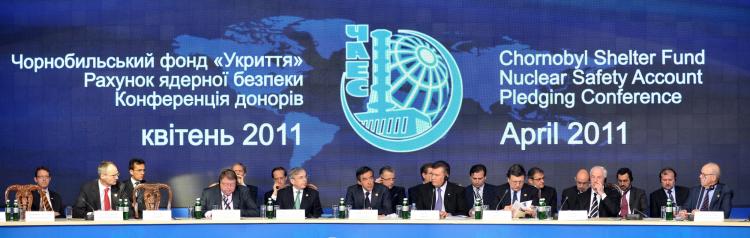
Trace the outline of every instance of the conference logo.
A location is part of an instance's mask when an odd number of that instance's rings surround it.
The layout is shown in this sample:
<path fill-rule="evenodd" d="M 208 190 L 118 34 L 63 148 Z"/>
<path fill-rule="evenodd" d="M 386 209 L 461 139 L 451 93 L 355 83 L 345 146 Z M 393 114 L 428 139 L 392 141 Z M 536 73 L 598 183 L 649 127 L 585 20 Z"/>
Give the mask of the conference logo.
<path fill-rule="evenodd" d="M 341 76 L 340 94 L 342 107 L 347 121 L 356 133 L 364 140 L 375 147 L 392 152 L 408 152 L 417 151 L 432 145 L 444 136 L 451 128 L 458 116 L 463 96 L 462 78 L 454 58 L 442 44 L 428 35 L 413 30 L 399 30 L 394 34 L 391 30 L 381 29 L 370 31 L 367 24 L 352 24 L 345 27 L 347 39 L 345 50 L 346 54 L 345 72 Z"/>

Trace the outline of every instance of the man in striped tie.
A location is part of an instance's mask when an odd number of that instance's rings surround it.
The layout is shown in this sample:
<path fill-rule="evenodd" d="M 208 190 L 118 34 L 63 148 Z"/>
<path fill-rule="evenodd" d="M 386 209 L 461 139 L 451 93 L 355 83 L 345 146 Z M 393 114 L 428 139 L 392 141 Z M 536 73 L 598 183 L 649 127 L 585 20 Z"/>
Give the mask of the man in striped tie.
<path fill-rule="evenodd" d="M 240 210 L 241 217 L 257 217 L 260 215 L 258 206 L 252 198 L 246 186 L 238 186 L 238 178 L 235 172 L 230 169 L 225 169 L 220 173 L 218 185 L 204 189 L 201 198 L 201 202 L 204 206 L 206 211 L 205 217 L 210 219 L 212 216 L 211 210 L 215 208 L 221 210 Z"/>
<path fill-rule="evenodd" d="M 43 189 L 34 193 L 33 192 L 32 211 L 54 211 L 56 217 L 60 218 L 64 218 L 64 214 L 62 214 L 62 200 L 60 195 L 56 192 L 49 189 L 49 186 L 52 178 L 51 173 L 49 169 L 43 166 L 36 168 L 34 180 L 36 184 Z"/>
<path fill-rule="evenodd" d="M 711 162 L 704 165 L 701 169 L 699 176 L 700 182 L 700 186 L 698 186 L 691 188 L 687 202 L 683 206 L 686 210 L 680 211 L 680 215 L 685 216 L 689 210 L 691 212 L 700 211 L 724 211 L 724 218 L 729 218 L 732 207 L 733 191 L 729 186 L 720 182 L 721 171 L 718 164 Z"/>
<path fill-rule="evenodd" d="M 587 210 L 589 218 L 612 217 L 616 217 L 620 210 L 620 194 L 613 184 L 606 184 L 607 170 L 602 166 L 594 166 L 589 170 L 591 187 L 585 192 L 578 195 L 577 199 L 579 203 L 578 209 Z"/>

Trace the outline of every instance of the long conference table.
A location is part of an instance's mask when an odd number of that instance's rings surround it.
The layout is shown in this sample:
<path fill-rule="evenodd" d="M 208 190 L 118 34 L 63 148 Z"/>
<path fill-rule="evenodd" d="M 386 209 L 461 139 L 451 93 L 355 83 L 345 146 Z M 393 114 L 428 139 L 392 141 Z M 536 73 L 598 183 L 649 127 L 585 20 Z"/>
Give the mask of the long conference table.
<path fill-rule="evenodd" d="M 377 220 L 355 220 L 326 218 L 312 219 L 286 220 L 255 218 L 244 218 L 238 221 L 220 221 L 185 219 L 177 219 L 169 221 L 153 221 L 131 220 L 116 222 L 108 222 L 58 219 L 54 222 L 8 222 L 0 223 L 0 238 L 23 237 L 166 237 L 184 238 L 189 237 L 270 237 L 274 236 L 283 237 L 410 237 L 414 238 L 439 237 L 493 237 L 519 235 L 526 237 L 621 237 L 625 238 L 648 237 L 750 237 L 750 222 L 739 220 L 727 220 L 720 222 L 663 221 L 659 219 L 629 220 L 609 219 L 603 218 L 584 221 L 570 221 L 523 219 L 502 222 L 467 219 L 450 219 L 435 221 L 382 218 Z"/>

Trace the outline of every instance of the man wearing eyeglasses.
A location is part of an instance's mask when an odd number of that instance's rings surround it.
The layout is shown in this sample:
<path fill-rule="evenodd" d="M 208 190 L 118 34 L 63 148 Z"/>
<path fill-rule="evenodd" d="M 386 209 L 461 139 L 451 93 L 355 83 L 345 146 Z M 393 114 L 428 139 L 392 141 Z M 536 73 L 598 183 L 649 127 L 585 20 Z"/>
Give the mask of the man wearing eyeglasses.
<path fill-rule="evenodd" d="M 56 192 L 49 189 L 49 187 L 51 180 L 51 173 L 49 169 L 43 166 L 36 168 L 34 180 L 36 184 L 42 188 L 42 190 L 33 193 L 32 207 L 30 208 L 34 211 L 54 211 L 57 218 L 64 218 L 64 214 L 61 214 L 62 208 L 62 200 L 60 195 Z"/>
<path fill-rule="evenodd" d="M 119 198 L 123 198 L 129 196 L 129 194 L 121 194 L 117 184 L 119 172 L 115 164 L 110 161 L 102 161 L 97 168 L 98 175 L 98 179 L 89 182 L 83 185 L 77 200 L 73 209 L 73 217 L 78 218 L 84 218 L 88 212 L 93 212 L 92 209 L 108 211 L 116 210 L 116 203 Z"/>
<path fill-rule="evenodd" d="M 380 183 L 386 187 L 391 197 L 392 207 L 394 209 L 399 205 L 403 204 L 403 200 L 406 196 L 406 192 L 404 187 L 399 186 L 395 186 L 396 177 L 396 173 L 394 169 L 390 166 L 383 166 L 379 171 L 379 177 L 376 181 L 376 183 Z"/>
<path fill-rule="evenodd" d="M 690 211 L 691 213 L 697 211 L 724 211 L 724 218 L 729 218 L 732 207 L 733 191 L 730 187 L 720 182 L 720 168 L 718 164 L 711 162 L 704 165 L 701 170 L 699 176 L 700 182 L 700 186 L 698 186 L 691 188 L 687 202 L 682 205 L 686 210 L 679 211 L 681 215 L 684 216 Z"/>
<path fill-rule="evenodd" d="M 322 212 L 322 208 L 318 191 L 308 186 L 308 177 L 306 171 L 302 168 L 297 167 L 290 170 L 290 177 L 289 177 L 291 186 L 288 186 L 278 191 L 277 201 L 279 205 L 280 209 L 304 209 L 306 218 L 317 218 L 321 216 Z"/>

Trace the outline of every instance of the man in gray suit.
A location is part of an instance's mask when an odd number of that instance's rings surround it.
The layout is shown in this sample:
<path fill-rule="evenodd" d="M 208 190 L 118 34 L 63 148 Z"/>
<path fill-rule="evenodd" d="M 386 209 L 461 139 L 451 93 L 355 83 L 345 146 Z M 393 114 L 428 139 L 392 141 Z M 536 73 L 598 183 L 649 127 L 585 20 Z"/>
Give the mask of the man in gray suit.
<path fill-rule="evenodd" d="M 374 173 L 372 169 L 366 166 L 357 169 L 356 172 L 357 184 L 348 187 L 345 199 L 345 203 L 352 206 L 353 209 L 377 209 L 379 215 L 387 215 L 393 213 L 391 197 L 388 189 L 384 185 L 374 182 Z"/>
<path fill-rule="evenodd" d="M 700 182 L 700 186 L 697 186 L 690 189 L 688 200 L 683 206 L 684 210 L 680 211 L 680 215 L 685 216 L 688 212 L 703 211 L 724 211 L 724 218 L 729 218 L 732 208 L 733 190 L 727 185 L 720 182 L 720 178 L 721 172 L 718 164 L 711 162 L 706 164 L 701 168 L 699 176 Z"/>
<path fill-rule="evenodd" d="M 632 186 L 633 179 L 632 172 L 629 168 L 620 168 L 617 172 L 618 188 L 621 194 L 620 201 L 620 210 L 618 214 L 621 217 L 627 217 L 628 214 L 645 214 L 648 204 L 646 198 L 645 190 L 638 188 Z"/>
<path fill-rule="evenodd" d="M 219 185 L 207 188 L 203 192 L 201 196 L 201 202 L 205 208 L 207 218 L 211 218 L 211 208 L 215 205 L 221 210 L 233 210 L 240 209 L 242 217 L 259 217 L 259 209 L 246 186 L 238 186 L 238 178 L 235 172 L 230 169 L 225 169 L 220 173 L 219 180 Z"/>

